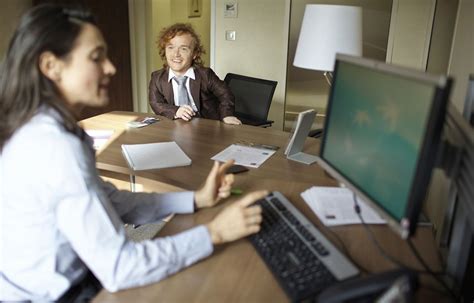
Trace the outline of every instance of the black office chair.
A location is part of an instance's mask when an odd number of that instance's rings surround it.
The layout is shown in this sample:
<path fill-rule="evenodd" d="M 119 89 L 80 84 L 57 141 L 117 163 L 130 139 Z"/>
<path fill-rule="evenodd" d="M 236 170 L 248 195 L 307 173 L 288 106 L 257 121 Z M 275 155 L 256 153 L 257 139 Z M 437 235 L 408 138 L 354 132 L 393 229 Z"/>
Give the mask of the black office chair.
<path fill-rule="evenodd" d="M 241 120 L 243 124 L 247 124 L 257 126 L 268 127 L 272 125 L 273 121 L 267 119 L 274 92 L 278 82 L 274 81 L 256 78 L 231 73 L 227 73 L 224 80 L 229 87 L 235 97 L 235 116 Z"/>
<path fill-rule="evenodd" d="M 319 138 L 321 137 L 323 133 L 323 129 L 322 128 L 318 129 L 310 130 L 308 134 L 308 137 Z"/>

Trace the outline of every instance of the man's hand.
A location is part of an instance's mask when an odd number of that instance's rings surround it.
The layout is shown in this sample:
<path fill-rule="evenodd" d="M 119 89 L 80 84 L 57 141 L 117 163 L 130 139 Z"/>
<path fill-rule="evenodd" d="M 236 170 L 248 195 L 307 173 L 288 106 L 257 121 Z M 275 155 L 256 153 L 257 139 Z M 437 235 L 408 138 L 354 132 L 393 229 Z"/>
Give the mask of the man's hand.
<path fill-rule="evenodd" d="M 178 118 L 182 119 L 186 121 L 190 121 L 195 114 L 195 113 L 191 106 L 187 105 L 181 105 L 176 112 L 175 117 Z"/>
<path fill-rule="evenodd" d="M 227 198 L 230 194 L 231 188 L 234 181 L 234 174 L 226 174 L 227 169 L 234 164 L 234 160 L 230 160 L 225 163 L 221 165 L 215 160 L 214 165 L 209 174 L 203 186 L 195 192 L 195 203 L 197 208 L 211 207 L 215 205 L 222 199 Z"/>
<path fill-rule="evenodd" d="M 235 125 L 241 125 L 242 123 L 237 117 L 233 116 L 228 116 L 223 118 L 223 122 L 226 124 Z"/>
<path fill-rule="evenodd" d="M 211 236 L 212 242 L 215 245 L 233 241 L 252 234 L 257 233 L 260 229 L 260 225 L 262 221 L 261 208 L 260 206 L 250 206 L 256 201 L 264 197 L 268 194 L 268 191 L 257 191 L 249 194 L 239 200 L 228 206 L 217 215 L 210 223 L 206 224 L 207 227 Z"/>

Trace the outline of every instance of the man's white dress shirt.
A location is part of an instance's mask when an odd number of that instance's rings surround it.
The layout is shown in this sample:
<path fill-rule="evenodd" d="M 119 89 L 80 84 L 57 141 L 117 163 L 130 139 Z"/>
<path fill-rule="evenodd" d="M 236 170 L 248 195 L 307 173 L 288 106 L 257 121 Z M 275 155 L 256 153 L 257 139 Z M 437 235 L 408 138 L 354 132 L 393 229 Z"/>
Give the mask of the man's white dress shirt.
<path fill-rule="evenodd" d="M 142 224 L 156 221 L 171 213 L 192 213 L 194 194 L 190 192 L 162 194 L 134 193 L 118 190 L 112 185 L 101 180 L 96 171 L 94 154 L 87 140 L 82 141 L 61 126 L 59 117 L 53 110 L 45 108 L 26 124 L 16 131 L 4 148 L 0 156 L 0 300 L 21 300 L 48 301 L 57 299 L 73 285 L 83 278 L 89 268 L 107 290 L 112 291 L 143 285 L 158 281 L 212 254 L 213 248 L 208 230 L 202 225 L 173 236 L 137 243 L 127 240 L 122 223 Z"/>
<path fill-rule="evenodd" d="M 194 100 L 190 91 L 190 83 L 191 79 L 195 80 L 195 75 L 194 68 L 190 67 L 183 76 L 187 77 L 185 85 L 186 89 L 188 93 L 188 97 L 190 101 L 192 109 L 196 112 L 198 112 L 198 110 Z M 168 69 L 168 82 L 170 82 L 171 81 L 173 89 L 174 98 L 174 102 L 176 106 L 180 106 L 178 98 L 179 93 L 178 92 L 178 85 L 176 81 L 172 81 L 173 78 L 177 76 L 171 69 Z"/>

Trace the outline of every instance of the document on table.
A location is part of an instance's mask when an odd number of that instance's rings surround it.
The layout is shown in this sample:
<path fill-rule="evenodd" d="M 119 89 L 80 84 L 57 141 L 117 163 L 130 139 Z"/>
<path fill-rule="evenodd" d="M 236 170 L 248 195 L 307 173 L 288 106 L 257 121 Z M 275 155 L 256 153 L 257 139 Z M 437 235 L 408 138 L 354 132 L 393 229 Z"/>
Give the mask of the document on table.
<path fill-rule="evenodd" d="M 301 193 L 302 197 L 309 206 L 322 222 L 325 226 L 331 226 L 353 224 L 360 224 L 361 222 L 359 217 L 355 211 L 352 191 L 346 188 L 330 187 L 312 187 Z M 363 201 L 357 196 L 357 201 L 360 207 L 362 217 L 367 224 L 384 224 L 385 220 L 382 218 Z"/>
<path fill-rule="evenodd" d="M 94 149 L 98 150 L 99 149 L 106 144 L 113 134 L 115 130 L 94 130 L 90 129 L 92 130 L 85 130 L 88 135 L 93 139 L 93 145 Z"/>
<path fill-rule="evenodd" d="M 276 152 L 275 150 L 245 146 L 236 144 L 233 144 L 228 147 L 222 151 L 211 158 L 213 160 L 224 162 L 231 159 L 235 159 L 235 164 L 246 166 L 246 167 L 257 168 L 262 164 Z"/>
<path fill-rule="evenodd" d="M 164 142 L 140 144 L 122 144 L 122 152 L 130 168 L 135 171 L 142 170 L 167 168 L 191 165 L 192 161 L 179 146 L 176 142 L 172 141 L 173 142 Z"/>

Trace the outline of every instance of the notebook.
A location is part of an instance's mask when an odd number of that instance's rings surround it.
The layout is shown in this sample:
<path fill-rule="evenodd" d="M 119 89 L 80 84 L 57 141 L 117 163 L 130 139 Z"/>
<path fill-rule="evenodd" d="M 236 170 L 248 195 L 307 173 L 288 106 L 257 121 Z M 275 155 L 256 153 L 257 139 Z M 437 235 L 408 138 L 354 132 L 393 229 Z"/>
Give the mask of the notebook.
<path fill-rule="evenodd" d="M 186 166 L 192 163 L 191 159 L 183 151 L 176 142 L 158 142 L 160 143 L 137 144 L 122 144 L 122 152 L 130 168 L 135 171 L 142 170 L 156 169 L 173 167 Z"/>

